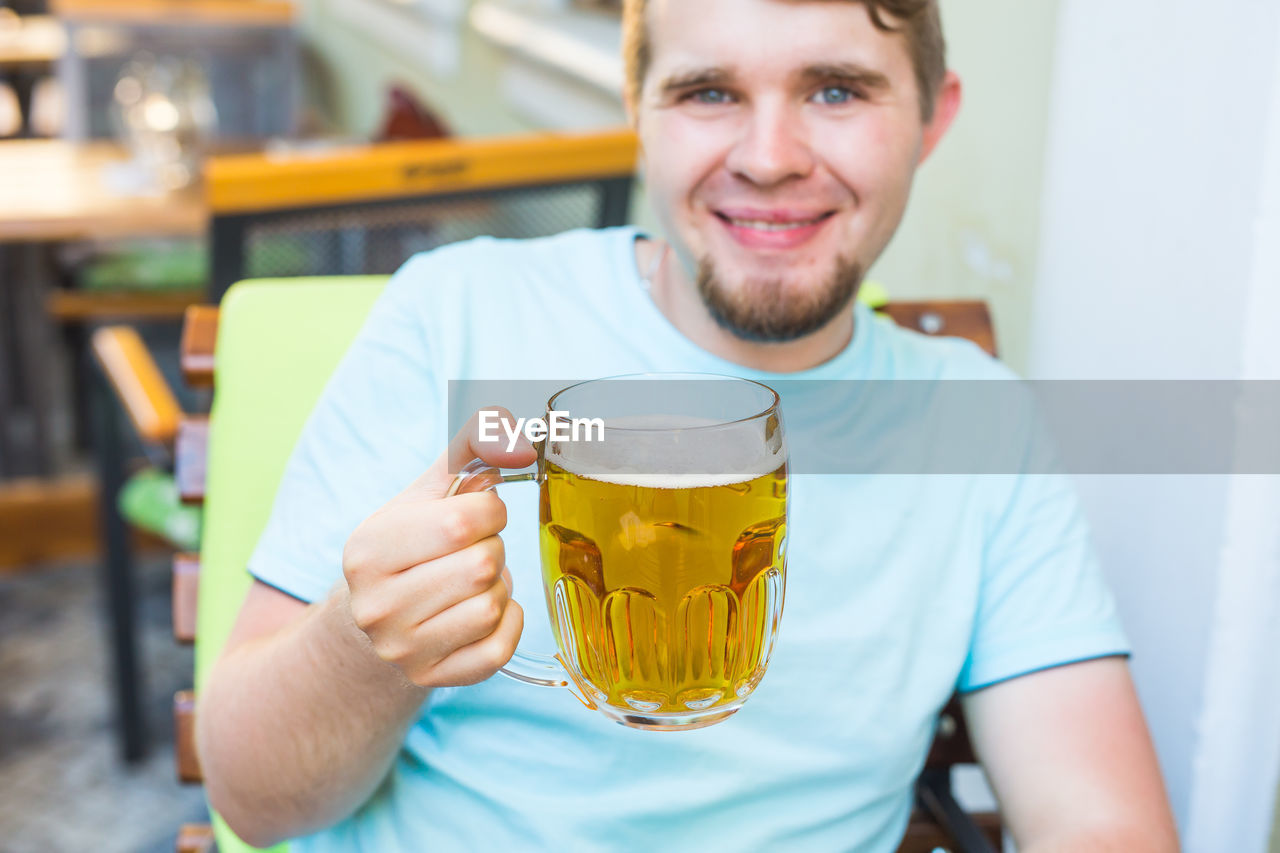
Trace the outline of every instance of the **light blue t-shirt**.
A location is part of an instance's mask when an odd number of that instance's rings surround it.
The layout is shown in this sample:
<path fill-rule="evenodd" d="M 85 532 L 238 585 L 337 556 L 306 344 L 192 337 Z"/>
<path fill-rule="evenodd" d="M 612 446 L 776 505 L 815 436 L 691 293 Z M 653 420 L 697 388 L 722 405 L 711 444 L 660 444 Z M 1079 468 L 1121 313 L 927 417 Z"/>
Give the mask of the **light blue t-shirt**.
<path fill-rule="evenodd" d="M 690 732 L 656 733 L 628 729 L 584 708 L 568 691 L 533 687 L 498 675 L 476 686 L 433 690 L 383 786 L 355 815 L 327 831 L 293 842 L 297 851 L 534 849 L 803 850 L 894 851 L 904 830 L 938 711 L 951 695 L 1066 662 L 1128 652 L 1127 644 L 1094 556 L 1076 499 L 1065 479 L 1049 476 L 796 475 L 791 477 L 785 609 L 768 673 L 743 708 L 725 722 Z M 562 379 L 673 371 L 731 374 L 757 379 L 1007 379 L 1009 372 L 968 342 L 928 338 L 896 327 L 858 306 L 854 339 L 836 358 L 803 373 L 781 375 L 742 368 L 699 349 L 669 324 L 646 293 L 633 259 L 634 228 L 574 232 L 535 241 L 476 240 L 413 257 L 392 280 L 317 405 L 288 465 L 269 524 L 249 564 L 255 577 L 306 601 L 322 598 L 340 575 L 343 544 L 357 524 L 419 475 L 447 445 L 447 382 L 452 379 Z M 516 597 L 526 605 L 525 649 L 555 651 L 541 592 L 535 488 L 514 484 L 501 491 L 510 509 L 504 539 Z"/>

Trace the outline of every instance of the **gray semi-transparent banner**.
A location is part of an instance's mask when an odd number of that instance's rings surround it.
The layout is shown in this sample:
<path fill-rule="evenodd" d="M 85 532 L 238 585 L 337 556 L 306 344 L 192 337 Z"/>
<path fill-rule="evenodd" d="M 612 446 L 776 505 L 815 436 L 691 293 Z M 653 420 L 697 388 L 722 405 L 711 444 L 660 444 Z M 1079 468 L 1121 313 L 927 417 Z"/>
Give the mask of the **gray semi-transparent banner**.
<path fill-rule="evenodd" d="M 826 474 L 994 475 L 1060 473 L 1099 475 L 1280 475 L 1280 381 L 972 381 L 966 380 L 858 381 L 789 380 L 768 383 L 780 398 L 782 433 L 791 473 Z M 732 383 L 714 379 L 644 378 L 593 382 L 590 394 L 565 395 L 550 419 L 547 403 L 556 392 L 576 384 L 573 380 L 469 380 L 449 382 L 449 434 L 457 433 L 476 412 L 502 406 L 521 419 L 521 435 L 554 441 L 559 449 L 584 440 L 599 442 L 590 451 L 564 457 L 584 460 L 577 471 L 586 475 L 615 470 L 666 472 L 670 453 L 680 456 L 678 473 L 724 476 L 754 463 L 754 451 L 779 438 L 763 411 L 769 392 L 735 394 Z M 652 416 L 645 422 L 660 439 L 645 445 L 650 458 L 638 458 L 627 426 L 638 416 Z M 505 447 L 514 425 L 501 426 L 494 417 L 488 420 L 488 435 Z M 604 431 L 591 428 L 596 419 L 604 421 Z M 706 427 L 736 422 L 741 428 Z"/>

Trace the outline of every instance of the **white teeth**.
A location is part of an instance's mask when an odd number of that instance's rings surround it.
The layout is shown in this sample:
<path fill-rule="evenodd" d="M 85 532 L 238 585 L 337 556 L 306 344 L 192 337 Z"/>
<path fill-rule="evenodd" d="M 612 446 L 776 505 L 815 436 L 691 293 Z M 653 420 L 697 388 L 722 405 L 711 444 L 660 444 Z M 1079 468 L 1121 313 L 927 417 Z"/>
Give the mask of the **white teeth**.
<path fill-rule="evenodd" d="M 757 220 L 731 219 L 729 220 L 734 226 L 765 231 L 779 231 L 792 230 L 814 224 L 820 221 L 821 217 L 812 220 L 796 222 L 773 222 Z"/>

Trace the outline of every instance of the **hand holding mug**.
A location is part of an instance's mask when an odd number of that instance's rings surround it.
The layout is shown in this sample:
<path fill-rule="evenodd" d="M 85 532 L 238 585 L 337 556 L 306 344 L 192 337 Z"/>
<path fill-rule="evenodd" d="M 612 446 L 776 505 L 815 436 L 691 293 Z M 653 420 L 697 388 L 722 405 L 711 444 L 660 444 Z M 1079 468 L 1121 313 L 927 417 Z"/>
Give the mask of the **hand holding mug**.
<path fill-rule="evenodd" d="M 516 647 L 523 625 L 523 611 L 510 597 L 511 581 L 499 532 L 506 526 L 506 507 L 492 491 L 445 497 L 453 478 L 450 472 L 477 458 L 495 465 L 522 467 L 534 461 L 535 451 L 524 441 L 508 452 L 504 446 L 477 442 L 478 420 L 473 417 L 426 473 L 359 525 L 344 547 L 343 564 L 353 621 L 369 638 L 378 657 L 400 669 L 413 683 L 427 687 L 467 685 L 488 679 L 508 661 Z"/>

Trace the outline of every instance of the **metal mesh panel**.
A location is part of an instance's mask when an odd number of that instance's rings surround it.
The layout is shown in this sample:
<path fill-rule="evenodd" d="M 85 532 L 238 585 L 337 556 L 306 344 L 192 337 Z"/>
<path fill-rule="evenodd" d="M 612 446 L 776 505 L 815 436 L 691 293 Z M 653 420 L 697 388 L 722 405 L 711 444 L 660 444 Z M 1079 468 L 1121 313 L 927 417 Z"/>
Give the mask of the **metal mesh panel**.
<path fill-rule="evenodd" d="M 503 191 L 454 199 L 366 206 L 313 213 L 301 212 L 248 224 L 246 231 L 245 277 L 372 274 L 391 274 L 414 253 L 482 235 L 510 238 L 526 238 L 550 235 L 574 228 L 595 226 L 600 215 L 602 188 L 598 183 Z"/>

